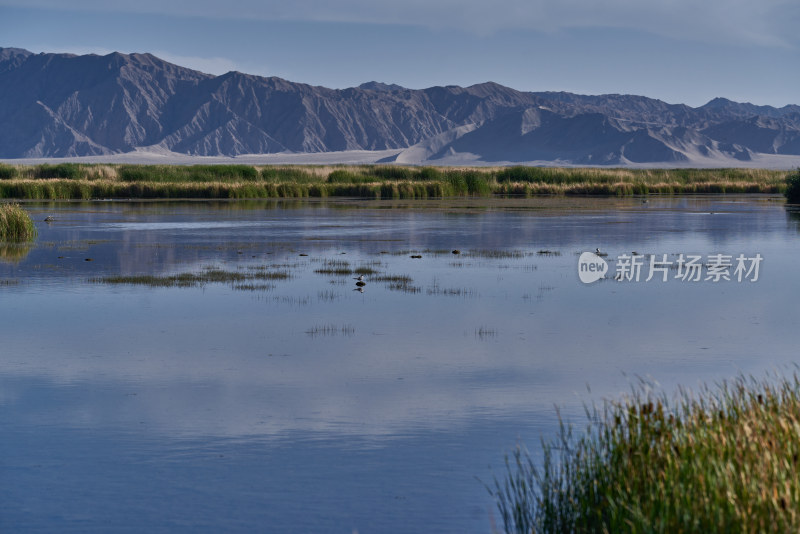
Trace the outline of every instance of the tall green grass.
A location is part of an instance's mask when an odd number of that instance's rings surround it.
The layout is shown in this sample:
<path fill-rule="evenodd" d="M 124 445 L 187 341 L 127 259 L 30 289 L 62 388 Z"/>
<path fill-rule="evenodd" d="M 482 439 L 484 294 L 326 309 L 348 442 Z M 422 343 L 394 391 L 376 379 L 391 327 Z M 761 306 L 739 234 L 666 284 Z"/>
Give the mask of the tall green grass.
<path fill-rule="evenodd" d="M 786 176 L 786 186 L 785 195 L 789 203 L 796 204 L 800 203 L 800 167 L 798 169 Z"/>
<path fill-rule="evenodd" d="M 446 168 L 385 165 L 292 166 L 206 165 L 119 165 L 59 164 L 23 166 L 0 165 L 0 198 L 35 199 L 146 198 L 289 198 L 347 196 L 375 199 L 419 199 L 453 196 L 616 195 L 661 195 L 711 193 L 779 193 L 792 186 L 785 179 L 785 172 L 753 169 L 667 169 L 646 170 L 595 168 L 548 168 L 519 166 L 506 168 Z"/>
<path fill-rule="evenodd" d="M 506 474 L 489 488 L 496 500 L 506 533 L 621 532 L 695 532 L 780 533 L 800 531 L 800 381 L 795 373 L 792 377 L 758 381 L 744 376 L 694 395 L 683 390 L 671 403 L 667 396 L 648 393 L 644 387 L 638 388 L 627 398 L 588 410 L 589 424 L 584 433 L 576 434 L 563 422 L 559 438 L 543 443 L 543 460 L 536 462 L 520 447 L 506 461 Z"/>
<path fill-rule="evenodd" d="M 31 218 L 26 211 L 21 208 L 18 204 L 0 204 L 0 242 L 10 242 L 14 243 L 30 241 L 36 238 L 37 231 Z"/>

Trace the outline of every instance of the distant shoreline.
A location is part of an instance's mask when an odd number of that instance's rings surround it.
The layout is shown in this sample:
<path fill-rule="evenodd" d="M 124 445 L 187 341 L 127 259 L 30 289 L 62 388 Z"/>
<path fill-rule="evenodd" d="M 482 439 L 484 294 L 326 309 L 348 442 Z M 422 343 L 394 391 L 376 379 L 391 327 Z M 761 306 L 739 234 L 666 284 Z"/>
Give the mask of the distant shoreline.
<path fill-rule="evenodd" d="M 156 199 L 232 199 L 330 197 L 351 197 L 371 199 L 420 199 L 450 197 L 480 197 L 503 196 L 526 197 L 545 195 L 609 196 L 708 194 L 780 194 L 786 190 L 786 171 L 742 168 L 712 169 L 648 169 L 514 166 L 510 167 L 425 167 L 390 165 L 250 165 L 246 164 L 166 165 L 55 163 L 32 165 L 0 164 L 0 199 L 23 200 Z"/>

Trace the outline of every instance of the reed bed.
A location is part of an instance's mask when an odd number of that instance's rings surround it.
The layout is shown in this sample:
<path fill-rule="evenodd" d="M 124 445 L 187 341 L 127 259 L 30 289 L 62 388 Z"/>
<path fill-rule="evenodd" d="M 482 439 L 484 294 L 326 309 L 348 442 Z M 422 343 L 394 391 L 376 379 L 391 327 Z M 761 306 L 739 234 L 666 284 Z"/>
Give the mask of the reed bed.
<path fill-rule="evenodd" d="M 786 186 L 785 195 L 787 199 L 787 202 L 794 204 L 800 204 L 800 167 L 786 177 Z"/>
<path fill-rule="evenodd" d="M 0 243 L 20 243 L 34 240 L 37 235 L 37 230 L 29 214 L 17 204 L 0 204 Z"/>
<path fill-rule="evenodd" d="M 207 165 L 101 165 L 65 163 L 54 165 L 0 165 L 0 198 L 44 200 L 110 198 L 204 198 L 212 199 L 291 198 L 343 196 L 376 199 L 419 199 L 464 196 L 512 195 L 517 196 L 553 195 L 625 195 L 724 193 L 783 193 L 788 187 L 784 172 L 758 169 L 643 169 L 512 167 L 504 168 L 448 168 L 389 165 L 291 166 Z"/>
<path fill-rule="evenodd" d="M 151 287 L 194 287 L 217 283 L 230 283 L 235 289 L 246 290 L 266 290 L 274 288 L 269 284 L 252 284 L 251 281 L 261 281 L 286 280 L 292 276 L 286 271 L 271 271 L 264 269 L 251 269 L 247 271 L 229 271 L 215 267 L 208 267 L 199 272 L 189 272 L 170 275 L 125 275 L 91 278 L 89 282 L 116 285 L 139 285 Z"/>
<path fill-rule="evenodd" d="M 683 389 L 671 402 L 666 395 L 649 392 L 644 386 L 635 389 L 629 397 L 586 410 L 590 421 L 586 430 L 579 435 L 562 422 L 559 438 L 543 444 L 543 460 L 537 464 L 522 447 L 506 458 L 506 476 L 487 489 L 494 495 L 506 533 L 595 532 L 698 532 L 777 533 L 800 532 L 800 382 L 797 375 L 759 380 L 743 376 L 693 395 Z"/>

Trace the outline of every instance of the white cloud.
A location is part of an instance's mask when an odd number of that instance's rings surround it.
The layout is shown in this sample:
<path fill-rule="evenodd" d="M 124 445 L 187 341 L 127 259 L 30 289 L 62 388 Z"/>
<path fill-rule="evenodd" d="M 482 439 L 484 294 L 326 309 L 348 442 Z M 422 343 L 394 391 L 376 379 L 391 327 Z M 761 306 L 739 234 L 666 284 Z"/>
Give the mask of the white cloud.
<path fill-rule="evenodd" d="M 439 28 L 454 28 L 477 33 L 492 33 L 512 28 L 549 32 L 572 28 L 589 28 L 594 27 L 629 29 L 678 39 L 762 46 L 785 46 L 796 40 L 794 28 L 786 23 L 786 18 L 798 15 L 794 0 L 705 0 L 701 3 L 694 0 L 496 0 L 490 3 L 483 0 L 405 0 L 401 1 L 359 0 L 232 0 L 226 3 L 215 0 L 140 0 L 136 2 L 100 0 L 74 0 L 68 4 L 55 0 L 0 0 L 0 5 L 54 9 L 150 13 L 213 18 L 264 20 L 284 20 L 412 25 Z"/>

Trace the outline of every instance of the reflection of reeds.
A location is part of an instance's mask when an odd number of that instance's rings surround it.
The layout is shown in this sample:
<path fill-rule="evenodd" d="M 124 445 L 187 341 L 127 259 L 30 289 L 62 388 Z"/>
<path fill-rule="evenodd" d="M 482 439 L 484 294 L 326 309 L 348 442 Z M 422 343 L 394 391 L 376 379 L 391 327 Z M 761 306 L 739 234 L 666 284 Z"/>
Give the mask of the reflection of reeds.
<path fill-rule="evenodd" d="M 761 381 L 744 376 L 713 389 L 704 388 L 697 396 L 682 391 L 672 403 L 665 395 L 654 395 L 644 385 L 635 389 L 632 395 L 619 401 L 609 401 L 601 408 L 587 409 L 589 423 L 586 431 L 577 435 L 562 421 L 560 437 L 544 443 L 543 460 L 538 464 L 520 447 L 506 461 L 505 479 L 488 488 L 496 499 L 506 532 L 798 532 L 800 527 L 800 379 L 796 375 Z"/>
<path fill-rule="evenodd" d="M 276 286 L 273 284 L 257 284 L 249 283 L 247 284 L 233 284 L 233 289 L 241 291 L 268 291 L 274 289 Z"/>
<path fill-rule="evenodd" d="M 323 302 L 330 302 L 336 300 L 339 296 L 339 294 L 333 291 L 329 290 L 326 290 L 317 292 L 317 297 L 318 301 Z"/>
<path fill-rule="evenodd" d="M 427 295 L 434 295 L 457 296 L 468 298 L 477 297 L 478 293 L 474 290 L 469 288 L 445 288 L 434 286 L 427 289 Z"/>
<path fill-rule="evenodd" d="M 17 263 L 24 259 L 29 253 L 31 249 L 31 245 L 23 243 L 15 244 L 11 243 L 0 243 L 0 261 L 11 263 Z"/>

